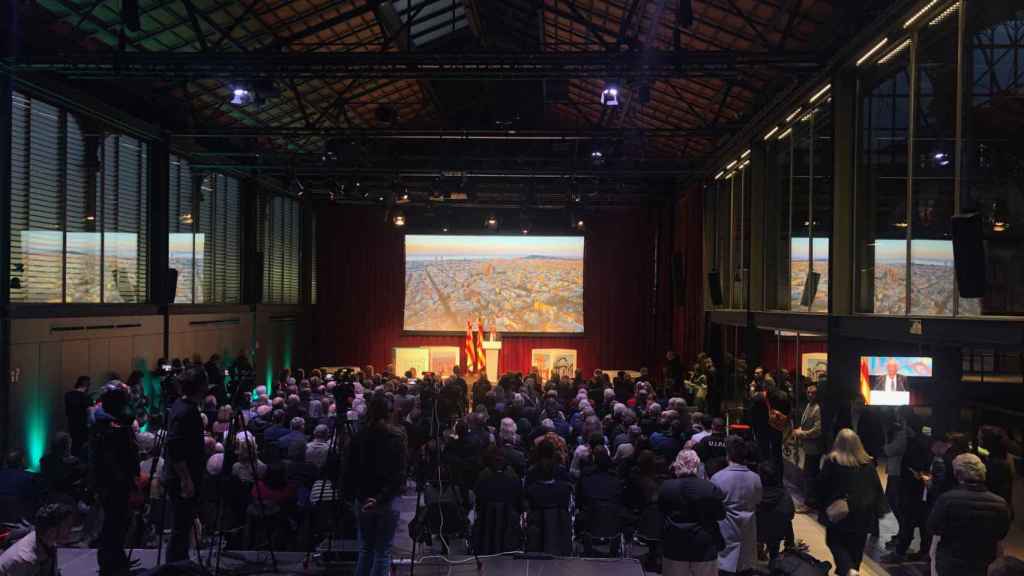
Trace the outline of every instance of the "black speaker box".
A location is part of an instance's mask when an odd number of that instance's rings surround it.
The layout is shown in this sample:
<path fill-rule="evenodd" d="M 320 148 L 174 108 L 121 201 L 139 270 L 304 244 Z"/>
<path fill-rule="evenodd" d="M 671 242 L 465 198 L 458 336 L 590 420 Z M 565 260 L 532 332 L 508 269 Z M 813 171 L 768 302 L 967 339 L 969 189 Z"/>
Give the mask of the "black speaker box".
<path fill-rule="evenodd" d="M 817 291 L 820 280 L 820 273 L 811 271 L 806 278 L 800 304 L 804 307 L 808 307 L 812 305 Z"/>
<path fill-rule="evenodd" d="M 178 269 L 173 268 L 169 268 L 167 272 L 166 286 L 165 289 L 166 291 L 165 296 L 167 303 L 174 303 L 176 298 L 176 291 L 179 275 Z"/>
<path fill-rule="evenodd" d="M 952 216 L 953 248 L 955 273 L 961 298 L 979 298 L 984 296 L 987 287 L 985 250 L 984 245 L 982 216 L 977 213 Z"/>
<path fill-rule="evenodd" d="M 709 292 L 712 303 L 715 307 L 721 306 L 723 303 L 723 296 L 721 282 L 721 274 L 717 271 L 712 271 L 708 273 L 708 278 Z"/>

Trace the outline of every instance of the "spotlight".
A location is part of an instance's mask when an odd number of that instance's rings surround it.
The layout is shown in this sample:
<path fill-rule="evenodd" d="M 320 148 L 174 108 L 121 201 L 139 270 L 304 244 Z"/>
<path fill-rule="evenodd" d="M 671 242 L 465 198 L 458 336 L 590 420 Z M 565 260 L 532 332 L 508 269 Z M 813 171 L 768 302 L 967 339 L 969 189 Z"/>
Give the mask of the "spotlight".
<path fill-rule="evenodd" d="M 520 230 L 523 235 L 528 235 L 531 229 L 531 225 L 528 214 L 524 211 L 520 216 Z"/>
<path fill-rule="evenodd" d="M 619 89 L 617 85 L 611 82 L 607 82 L 602 92 L 600 100 L 602 105 L 609 107 L 615 107 L 619 106 Z"/>
<path fill-rule="evenodd" d="M 490 213 L 485 221 L 485 226 L 491 230 L 497 229 L 498 225 L 498 219 L 494 213 Z"/>
<path fill-rule="evenodd" d="M 404 227 L 406 224 L 406 218 L 404 214 L 401 210 L 396 210 L 394 214 L 392 219 L 394 226 L 399 227 Z"/>
<path fill-rule="evenodd" d="M 449 231 L 449 226 L 446 224 L 442 224 L 441 231 L 444 233 L 448 233 Z"/>
<path fill-rule="evenodd" d="M 582 231 L 585 226 L 585 222 L 583 216 L 580 214 L 573 214 L 571 221 L 572 228 L 578 231 Z"/>
<path fill-rule="evenodd" d="M 1002 202 L 998 201 L 993 202 L 990 220 L 993 232 L 999 233 L 1006 232 L 1010 227 L 1006 213 L 1002 206 Z"/>
<path fill-rule="evenodd" d="M 591 161 L 594 166 L 601 166 L 604 164 L 605 160 L 603 152 L 600 150 L 593 150 L 591 153 Z"/>
<path fill-rule="evenodd" d="M 240 85 L 236 85 L 232 87 L 232 96 L 230 103 L 237 106 L 245 106 L 252 103 L 254 99 L 254 96 L 252 91 L 245 87 Z"/>

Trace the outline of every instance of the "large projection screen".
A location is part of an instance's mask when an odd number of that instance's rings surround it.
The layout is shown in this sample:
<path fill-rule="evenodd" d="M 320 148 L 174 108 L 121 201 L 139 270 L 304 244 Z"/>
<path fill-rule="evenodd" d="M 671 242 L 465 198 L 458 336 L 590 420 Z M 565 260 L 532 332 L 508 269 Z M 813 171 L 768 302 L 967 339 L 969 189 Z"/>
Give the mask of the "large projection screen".
<path fill-rule="evenodd" d="M 584 238 L 579 236 L 520 236 L 422 235 L 410 234 L 405 236 L 405 299 L 403 329 L 407 331 L 434 332 L 465 331 L 467 321 L 472 321 L 474 328 L 481 318 L 489 331 L 492 326 L 499 332 L 528 333 L 582 333 L 584 329 L 583 302 L 583 270 Z"/>

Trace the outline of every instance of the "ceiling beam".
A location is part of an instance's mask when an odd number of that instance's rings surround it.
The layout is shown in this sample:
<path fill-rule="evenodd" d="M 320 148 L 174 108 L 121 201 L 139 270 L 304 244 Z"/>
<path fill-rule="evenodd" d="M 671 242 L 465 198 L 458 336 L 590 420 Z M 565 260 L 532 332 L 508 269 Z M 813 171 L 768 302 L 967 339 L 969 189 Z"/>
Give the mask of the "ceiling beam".
<path fill-rule="evenodd" d="M 172 79 L 299 78 L 415 78 L 444 79 L 573 78 L 645 77 L 650 78 L 717 77 L 741 79 L 757 69 L 771 68 L 792 73 L 813 73 L 819 69 L 820 59 L 816 54 L 807 52 L 741 51 L 652 51 L 643 53 L 566 52 L 471 53 L 349 51 L 271 54 L 254 51 L 250 53 L 149 52 L 139 53 L 19 54 L 9 66 L 15 72 L 55 72 L 79 79 L 147 79 L 167 81 Z"/>

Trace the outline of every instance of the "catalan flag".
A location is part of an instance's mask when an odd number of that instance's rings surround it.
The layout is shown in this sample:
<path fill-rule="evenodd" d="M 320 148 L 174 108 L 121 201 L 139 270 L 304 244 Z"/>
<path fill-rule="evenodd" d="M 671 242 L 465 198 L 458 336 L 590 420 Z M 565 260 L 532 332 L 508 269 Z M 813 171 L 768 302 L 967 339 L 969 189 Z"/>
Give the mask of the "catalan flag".
<path fill-rule="evenodd" d="M 467 320 L 466 337 L 464 347 L 464 351 L 466 358 L 466 372 L 476 372 L 476 365 L 477 361 L 476 354 L 476 348 L 474 342 L 472 326 L 471 320 Z"/>
<path fill-rule="evenodd" d="M 867 358 L 861 358 L 860 363 L 860 391 L 866 404 L 870 404 L 870 396 L 871 392 L 870 377 Z"/>
<path fill-rule="evenodd" d="M 477 371 L 483 374 L 486 374 L 486 353 L 483 346 L 484 336 L 484 327 L 482 319 L 478 319 L 477 327 L 478 331 L 475 339 Z"/>

